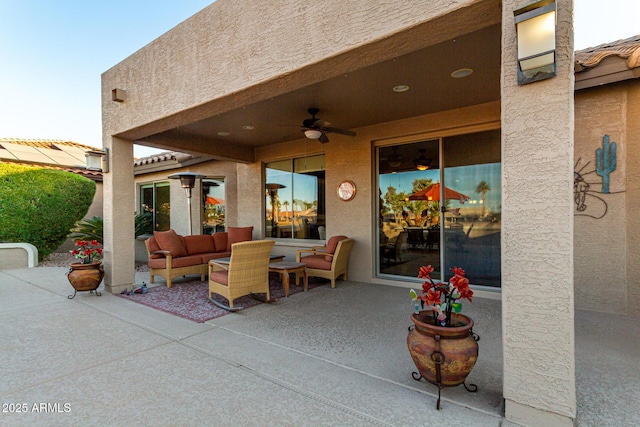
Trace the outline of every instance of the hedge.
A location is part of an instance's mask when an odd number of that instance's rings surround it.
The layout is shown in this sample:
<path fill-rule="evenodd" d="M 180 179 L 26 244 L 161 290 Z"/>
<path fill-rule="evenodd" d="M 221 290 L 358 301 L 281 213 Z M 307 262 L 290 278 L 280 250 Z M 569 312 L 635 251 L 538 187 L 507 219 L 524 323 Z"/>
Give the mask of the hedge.
<path fill-rule="evenodd" d="M 24 242 L 33 244 L 38 250 L 39 260 L 43 259 L 63 243 L 76 222 L 86 215 L 96 190 L 95 182 L 79 175 L 64 171 L 6 163 L 0 163 L 0 242 Z"/>

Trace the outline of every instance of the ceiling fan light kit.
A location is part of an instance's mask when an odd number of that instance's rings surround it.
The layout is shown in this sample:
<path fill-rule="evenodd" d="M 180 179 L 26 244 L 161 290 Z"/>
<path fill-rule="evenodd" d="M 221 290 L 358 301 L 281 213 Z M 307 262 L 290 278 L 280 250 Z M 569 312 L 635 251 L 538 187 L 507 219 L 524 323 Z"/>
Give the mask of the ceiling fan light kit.
<path fill-rule="evenodd" d="M 313 129 L 309 129 L 304 131 L 305 137 L 307 137 L 309 139 L 315 140 L 320 138 L 322 136 L 322 132 L 318 130 Z"/>
<path fill-rule="evenodd" d="M 432 159 L 426 158 L 425 154 L 427 150 L 421 149 L 419 150 L 420 154 L 421 155 L 417 158 L 413 160 L 414 164 L 418 170 L 423 171 L 428 169 L 432 161 Z"/>
<path fill-rule="evenodd" d="M 336 133 L 354 137 L 357 134 L 353 131 L 330 127 L 331 123 L 322 120 L 315 117 L 320 110 L 316 108 L 309 108 L 308 111 L 312 117 L 303 121 L 301 128 L 306 138 L 310 139 L 319 140 L 320 143 L 326 143 L 330 141 L 326 134 L 329 133 Z"/>

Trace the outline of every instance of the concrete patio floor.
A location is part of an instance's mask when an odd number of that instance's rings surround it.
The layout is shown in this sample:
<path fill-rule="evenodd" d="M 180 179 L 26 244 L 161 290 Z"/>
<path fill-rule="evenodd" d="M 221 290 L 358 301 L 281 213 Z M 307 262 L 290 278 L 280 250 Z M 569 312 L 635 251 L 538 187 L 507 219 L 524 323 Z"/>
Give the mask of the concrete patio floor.
<path fill-rule="evenodd" d="M 350 426 L 406 426 L 413 425 L 490 426 L 511 425 L 502 418 L 502 355 L 500 301 L 477 298 L 463 310 L 476 321 L 474 331 L 481 336 L 479 360 L 468 379 L 479 387 L 478 393 L 469 393 L 461 387 L 443 389 L 443 410 L 435 410 L 437 387 L 411 378 L 414 367 L 405 344 L 411 309 L 407 289 L 352 282 L 340 282 L 335 290 L 326 286 L 199 324 L 104 293 L 101 297 L 81 292 L 72 301 L 66 298 L 73 291 L 61 266 L 0 271 L 1 393 L 3 406 L 0 418 L 1 426 L 109 425 L 307 426 L 331 425 Z M 578 407 L 577 426 L 640 426 L 640 326 L 637 318 L 576 311 L 576 375 Z M 138 273 L 137 282 L 148 281 L 148 273 Z M 26 412 L 15 413 L 16 405 L 26 404 Z"/>

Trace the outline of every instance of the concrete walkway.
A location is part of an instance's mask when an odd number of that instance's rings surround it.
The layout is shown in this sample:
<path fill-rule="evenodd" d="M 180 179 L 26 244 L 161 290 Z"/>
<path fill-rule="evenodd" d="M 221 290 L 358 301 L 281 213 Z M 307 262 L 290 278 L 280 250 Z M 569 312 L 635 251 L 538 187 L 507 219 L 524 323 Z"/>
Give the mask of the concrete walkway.
<path fill-rule="evenodd" d="M 1 393 L 3 406 L 0 418 L 1 426 L 109 425 L 198 426 L 390 426 L 491 426 L 510 425 L 502 419 L 502 366 L 500 301 L 477 298 L 463 310 L 477 322 L 474 331 L 481 335 L 479 361 L 468 379 L 479 386 L 478 394 L 467 393 L 462 386 L 443 390 L 443 410 L 435 411 L 436 386 L 410 378 L 414 367 L 405 345 L 411 307 L 406 289 L 351 282 L 339 283 L 335 290 L 326 286 L 199 324 L 103 293 L 101 297 L 80 292 L 73 301 L 66 298 L 73 290 L 65 277 L 66 267 L 37 268 L 0 271 Z M 640 393 L 640 329 L 635 318 L 579 312 L 576 318 L 578 425 L 640 426 L 640 409 L 637 404 Z M 148 279 L 148 273 L 139 273 L 138 282 Z"/>

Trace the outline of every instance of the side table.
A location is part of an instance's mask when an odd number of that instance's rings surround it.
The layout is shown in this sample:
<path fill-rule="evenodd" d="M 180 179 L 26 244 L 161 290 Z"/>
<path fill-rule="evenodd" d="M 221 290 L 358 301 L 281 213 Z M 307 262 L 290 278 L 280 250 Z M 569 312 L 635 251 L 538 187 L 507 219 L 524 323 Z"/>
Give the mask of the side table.
<path fill-rule="evenodd" d="M 269 272 L 276 272 L 281 274 L 285 293 L 285 297 L 288 297 L 289 293 L 290 277 L 290 273 L 302 273 L 304 280 L 304 291 L 308 291 L 308 282 L 306 268 L 306 264 L 297 262 L 289 262 L 284 261 L 280 262 L 269 263 Z"/>

